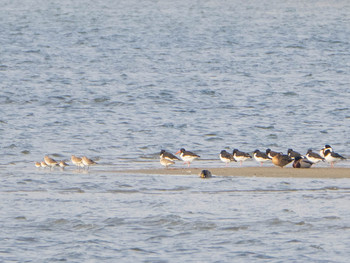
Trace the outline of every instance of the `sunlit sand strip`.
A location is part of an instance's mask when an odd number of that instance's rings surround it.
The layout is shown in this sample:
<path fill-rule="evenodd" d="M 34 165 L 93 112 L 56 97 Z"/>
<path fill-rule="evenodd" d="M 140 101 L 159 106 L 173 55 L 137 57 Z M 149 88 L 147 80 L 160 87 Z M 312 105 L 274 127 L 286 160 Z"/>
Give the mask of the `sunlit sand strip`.
<path fill-rule="evenodd" d="M 243 167 L 241 168 L 189 168 L 159 169 L 142 169 L 105 171 L 105 172 L 120 173 L 148 174 L 173 175 L 198 175 L 199 177 L 200 172 L 204 169 L 210 170 L 213 176 L 234 176 L 257 177 L 270 177 L 293 178 L 350 178 L 350 168 L 319 168 L 301 169 L 297 169 L 289 167 L 284 168 L 274 167 Z"/>

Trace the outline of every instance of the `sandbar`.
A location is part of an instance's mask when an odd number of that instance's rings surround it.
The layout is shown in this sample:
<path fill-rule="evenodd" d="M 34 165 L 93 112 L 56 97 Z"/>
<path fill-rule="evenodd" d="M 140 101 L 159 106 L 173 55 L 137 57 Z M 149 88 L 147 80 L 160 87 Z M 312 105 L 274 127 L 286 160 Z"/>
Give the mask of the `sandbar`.
<path fill-rule="evenodd" d="M 247 167 L 231 168 L 180 168 L 166 169 L 162 168 L 156 169 L 148 168 L 150 169 L 137 169 L 117 171 L 112 172 L 119 173 L 151 174 L 168 175 L 198 175 L 204 169 L 210 170 L 214 176 L 234 176 L 257 177 L 270 177 L 293 178 L 350 178 L 350 168 L 317 168 L 315 167 L 307 169 L 298 169 L 290 167 L 281 168 L 277 167 Z"/>

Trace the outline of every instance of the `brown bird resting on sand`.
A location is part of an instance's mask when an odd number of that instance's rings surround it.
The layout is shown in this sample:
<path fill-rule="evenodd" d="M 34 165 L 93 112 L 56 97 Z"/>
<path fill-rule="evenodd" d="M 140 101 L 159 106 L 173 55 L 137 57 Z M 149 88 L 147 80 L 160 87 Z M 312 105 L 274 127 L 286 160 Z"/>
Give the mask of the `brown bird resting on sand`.
<path fill-rule="evenodd" d="M 290 157 L 290 156 L 282 154 L 283 153 L 278 153 L 278 154 L 272 157 L 272 162 L 273 164 L 282 168 L 294 160 Z"/>
<path fill-rule="evenodd" d="M 62 168 L 66 168 L 64 167 L 69 166 L 66 162 L 62 160 L 62 161 L 59 162 L 59 166 Z"/>
<path fill-rule="evenodd" d="M 175 162 L 166 158 L 160 158 L 160 164 L 164 166 L 165 166 L 166 169 L 168 169 L 168 167 L 174 164 L 175 164 Z"/>
<path fill-rule="evenodd" d="M 51 167 L 49 168 L 53 168 L 53 167 L 58 165 L 58 162 L 57 161 L 53 159 L 48 156 L 45 156 L 44 158 L 44 162 L 49 166 Z"/>
<path fill-rule="evenodd" d="M 82 158 L 78 157 L 74 155 L 72 155 L 71 158 L 72 163 L 76 166 L 77 166 L 79 170 L 80 167 L 83 167 Z"/>
<path fill-rule="evenodd" d="M 85 156 L 83 156 L 82 159 L 82 164 L 87 167 L 88 170 L 91 165 L 95 165 L 96 163 L 96 162 L 90 159 Z"/>
<path fill-rule="evenodd" d="M 314 163 L 305 158 L 303 158 L 299 156 L 298 156 L 296 157 L 295 158 L 293 164 L 293 168 L 310 168 Z"/>

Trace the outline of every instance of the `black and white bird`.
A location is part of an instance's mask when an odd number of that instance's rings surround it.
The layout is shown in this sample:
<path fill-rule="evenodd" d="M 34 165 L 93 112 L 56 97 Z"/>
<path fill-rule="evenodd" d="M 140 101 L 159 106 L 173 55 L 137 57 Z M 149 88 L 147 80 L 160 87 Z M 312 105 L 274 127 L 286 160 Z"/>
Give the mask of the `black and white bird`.
<path fill-rule="evenodd" d="M 297 152 L 292 149 L 288 149 L 287 153 L 289 157 L 293 158 L 294 159 L 297 157 L 302 157 L 302 155 L 298 152 Z"/>
<path fill-rule="evenodd" d="M 192 161 L 198 158 L 200 158 L 200 156 L 192 152 L 188 151 L 187 151 L 183 148 L 182 148 L 175 154 L 180 154 L 180 158 L 184 161 L 184 163 L 188 165 L 188 167 L 189 167 Z"/>
<path fill-rule="evenodd" d="M 231 162 L 236 162 L 236 161 L 233 156 L 233 155 L 229 153 L 225 150 L 223 150 L 221 151 L 219 156 L 221 161 L 225 163 L 225 167 L 227 167 L 227 165 Z"/>
<path fill-rule="evenodd" d="M 309 149 L 306 154 L 305 156 L 307 159 L 315 164 L 322 161 L 324 161 L 326 160 L 317 153 L 312 151 L 312 149 Z"/>
<path fill-rule="evenodd" d="M 249 153 L 247 153 L 237 150 L 239 149 L 234 149 L 233 151 L 233 155 L 234 159 L 238 162 L 240 162 L 240 166 L 242 166 L 242 162 L 248 159 L 251 159 L 252 158 Z"/>
<path fill-rule="evenodd" d="M 333 152 L 333 149 L 330 145 L 326 144 L 325 147 L 322 148 L 319 152 L 321 157 L 325 158 L 325 152 L 326 150 L 330 150 L 330 152 Z"/>
<path fill-rule="evenodd" d="M 178 157 L 173 154 L 162 149 L 160 152 L 160 159 L 166 159 L 171 161 L 175 161 L 180 160 Z"/>
<path fill-rule="evenodd" d="M 257 149 L 257 150 L 254 151 L 254 155 L 253 156 L 256 161 L 260 163 L 260 166 L 263 166 L 263 163 L 267 161 L 271 161 L 271 157 L 270 159 L 267 154 Z"/>
<path fill-rule="evenodd" d="M 266 148 L 266 153 L 268 156 L 268 157 L 272 159 L 272 157 L 273 157 L 279 153 L 279 152 L 272 151 L 269 147 L 267 150 Z"/>
<path fill-rule="evenodd" d="M 343 160 L 347 159 L 346 158 L 337 153 L 334 153 L 336 152 L 329 150 L 331 149 L 327 149 L 324 153 L 326 161 L 330 163 L 332 168 L 333 166 L 334 168 L 334 164 L 339 161 Z"/>

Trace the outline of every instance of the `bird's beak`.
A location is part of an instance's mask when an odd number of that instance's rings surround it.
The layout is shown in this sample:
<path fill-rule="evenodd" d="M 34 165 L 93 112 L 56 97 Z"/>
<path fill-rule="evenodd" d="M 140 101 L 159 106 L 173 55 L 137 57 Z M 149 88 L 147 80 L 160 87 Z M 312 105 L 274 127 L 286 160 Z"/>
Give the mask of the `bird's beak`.
<path fill-rule="evenodd" d="M 180 153 L 182 151 L 178 150 L 180 151 L 176 152 L 176 155 Z"/>

